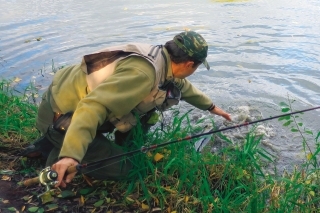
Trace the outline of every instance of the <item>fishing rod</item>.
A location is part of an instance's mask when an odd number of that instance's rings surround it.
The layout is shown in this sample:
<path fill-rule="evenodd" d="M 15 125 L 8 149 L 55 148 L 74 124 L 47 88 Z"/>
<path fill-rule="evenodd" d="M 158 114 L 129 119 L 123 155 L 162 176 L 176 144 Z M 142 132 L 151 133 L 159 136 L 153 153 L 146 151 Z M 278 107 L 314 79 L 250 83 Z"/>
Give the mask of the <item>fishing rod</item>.
<path fill-rule="evenodd" d="M 133 155 L 137 153 L 146 153 L 155 149 L 183 141 L 192 140 L 192 139 L 221 132 L 232 129 L 238 128 L 249 125 L 270 120 L 282 117 L 289 116 L 296 114 L 314 110 L 320 109 L 320 106 L 284 114 L 259 120 L 248 122 L 224 128 L 218 130 L 214 130 L 199 134 L 195 135 L 190 135 L 183 138 L 179 138 L 179 139 L 166 142 L 158 144 L 154 144 L 149 146 L 143 146 L 139 149 L 120 154 L 94 162 L 83 164 L 79 164 L 75 166 L 71 166 L 67 169 L 66 174 L 68 174 L 76 172 L 84 174 L 90 171 L 90 169 L 101 165 L 102 163 L 119 158 Z M 56 181 L 58 176 L 56 172 L 49 167 L 48 167 L 41 171 L 38 177 L 33 178 L 17 183 L 21 186 L 30 186 L 34 184 L 40 183 L 48 187 L 56 184 Z"/>

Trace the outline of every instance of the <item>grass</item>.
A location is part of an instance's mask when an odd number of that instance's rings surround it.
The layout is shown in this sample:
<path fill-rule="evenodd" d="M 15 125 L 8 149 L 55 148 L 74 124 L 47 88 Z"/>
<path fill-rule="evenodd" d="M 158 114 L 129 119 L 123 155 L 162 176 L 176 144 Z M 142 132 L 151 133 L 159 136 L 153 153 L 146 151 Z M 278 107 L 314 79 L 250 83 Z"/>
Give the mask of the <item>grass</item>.
<path fill-rule="evenodd" d="M 35 122 L 35 118 L 37 113 L 37 107 L 34 103 L 36 94 L 32 91 L 35 89 L 30 86 L 22 93 L 20 93 L 14 89 L 15 88 L 10 85 L 14 84 L 14 81 L 2 80 L 0 83 L 0 147 L 12 147 L 17 146 L 21 147 L 28 143 L 32 140 L 39 136 L 37 131 L 34 126 Z"/>
<path fill-rule="evenodd" d="M 201 153 L 195 151 L 194 146 L 195 140 L 183 141 L 150 151 L 134 155 L 130 159 L 135 166 L 129 175 L 129 179 L 122 181 L 103 181 L 93 180 L 85 176 L 79 176 L 65 189 L 54 189 L 54 201 L 41 205 L 36 197 L 44 191 L 44 187 L 36 186 L 25 198 L 25 204 L 21 208 L 26 212 L 43 212 L 47 210 L 67 212 L 194 212 L 320 212 L 320 174 L 318 164 L 318 158 L 320 150 L 320 132 L 314 134 L 305 128 L 292 117 L 284 119 L 285 124 L 292 119 L 289 130 L 298 131 L 302 134 L 312 134 L 317 148 L 312 153 L 305 144 L 306 160 L 305 164 L 297 166 L 292 172 L 272 175 L 265 173 L 265 165 L 274 163 L 274 157 L 259 145 L 263 137 L 254 135 L 254 126 L 242 143 L 233 146 L 227 138 L 220 134 L 229 145 L 224 148 L 217 154 L 213 154 L 208 151 Z M 13 150 L 26 145 L 35 138 L 39 136 L 34 128 L 37 109 L 34 100 L 32 87 L 20 94 L 16 94 L 11 86 L 12 82 L 3 80 L 0 84 L 0 114 L 1 138 L 0 146 L 9 148 Z M 192 123 L 189 118 L 189 113 L 182 114 L 175 110 L 171 122 L 162 128 L 157 126 L 145 137 L 139 124 L 134 130 L 134 146 L 129 149 L 138 149 L 147 144 L 157 144 L 182 138 L 199 131 L 197 124 Z M 40 170 L 41 166 L 28 163 L 28 160 L 21 158 L 19 163 L 14 167 L 16 175 L 23 174 L 31 167 L 31 175 Z M 291 109 L 291 105 L 283 105 L 283 112 Z M 8 210 L 16 211 L 18 207 L 8 207 Z M 306 138 L 300 143 L 307 144 Z M 206 120 L 199 120 L 199 125 Z"/>

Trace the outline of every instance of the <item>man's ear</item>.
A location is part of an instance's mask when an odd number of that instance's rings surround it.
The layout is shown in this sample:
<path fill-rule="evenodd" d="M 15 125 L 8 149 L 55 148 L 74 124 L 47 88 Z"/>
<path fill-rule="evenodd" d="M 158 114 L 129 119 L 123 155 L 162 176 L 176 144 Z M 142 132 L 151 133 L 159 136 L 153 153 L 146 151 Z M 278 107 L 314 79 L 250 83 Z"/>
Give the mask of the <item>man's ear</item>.
<path fill-rule="evenodd" d="M 188 68 L 193 67 L 194 63 L 193 61 L 187 61 L 186 63 L 185 61 L 185 66 Z"/>

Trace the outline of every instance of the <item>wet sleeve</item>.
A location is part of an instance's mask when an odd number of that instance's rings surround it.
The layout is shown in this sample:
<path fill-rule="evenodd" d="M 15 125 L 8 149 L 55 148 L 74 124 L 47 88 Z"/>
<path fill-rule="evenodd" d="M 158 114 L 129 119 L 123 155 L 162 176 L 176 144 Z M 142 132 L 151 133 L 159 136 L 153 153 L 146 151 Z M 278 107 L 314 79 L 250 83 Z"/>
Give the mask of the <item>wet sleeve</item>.
<path fill-rule="evenodd" d="M 112 114 L 120 117 L 128 113 L 149 94 L 153 86 L 155 80 L 154 67 L 148 62 L 140 57 L 131 57 L 117 65 L 115 72 L 100 84 L 84 98 L 79 102 L 73 116 L 71 123 L 65 136 L 62 148 L 60 152 L 59 158 L 66 157 L 70 157 L 80 162 L 83 158 L 87 150 L 89 145 L 95 137 L 97 128 Z"/>
<path fill-rule="evenodd" d="M 194 106 L 202 110 L 207 110 L 212 106 L 213 102 L 210 98 L 197 88 L 191 84 L 191 82 L 186 79 L 175 79 L 175 85 L 180 89 L 181 93 L 181 99 Z"/>

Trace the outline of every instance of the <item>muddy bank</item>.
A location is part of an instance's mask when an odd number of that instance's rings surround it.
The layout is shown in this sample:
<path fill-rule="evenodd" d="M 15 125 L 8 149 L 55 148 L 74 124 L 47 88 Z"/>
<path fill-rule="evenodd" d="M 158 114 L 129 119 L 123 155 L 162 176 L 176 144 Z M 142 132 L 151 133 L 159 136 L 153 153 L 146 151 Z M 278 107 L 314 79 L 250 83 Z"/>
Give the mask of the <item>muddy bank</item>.
<path fill-rule="evenodd" d="M 23 209 L 25 201 L 24 202 L 23 197 L 28 195 L 28 191 L 24 188 L 18 187 L 14 181 L 10 181 L 0 180 L 0 212 L 10 212 L 12 213 L 14 211 L 10 211 L 8 208 L 13 207 L 17 210 L 20 211 Z"/>

